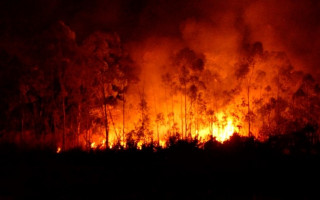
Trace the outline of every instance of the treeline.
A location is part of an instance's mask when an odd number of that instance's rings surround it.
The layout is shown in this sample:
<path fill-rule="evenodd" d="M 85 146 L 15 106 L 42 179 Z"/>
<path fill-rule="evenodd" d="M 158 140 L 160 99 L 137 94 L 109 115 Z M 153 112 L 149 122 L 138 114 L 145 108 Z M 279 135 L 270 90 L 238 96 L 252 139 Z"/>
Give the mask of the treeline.
<path fill-rule="evenodd" d="M 63 22 L 59 21 L 38 34 L 20 42 L 17 46 L 2 48 L 0 56 L 1 74 L 1 88 L 0 107 L 1 111 L 0 136 L 2 141 L 12 141 L 22 144 L 42 144 L 46 146 L 60 146 L 64 150 L 81 146 L 90 149 L 94 135 L 98 133 L 105 139 L 104 144 L 127 148 L 139 145 L 160 145 L 160 141 L 169 141 L 173 138 L 186 140 L 203 139 L 203 129 L 207 136 L 224 129 L 231 119 L 234 131 L 243 136 L 255 137 L 260 140 L 288 135 L 303 132 L 313 144 L 319 141 L 318 131 L 320 108 L 320 87 L 317 80 L 311 74 L 295 69 L 285 53 L 265 51 L 261 43 L 245 44 L 229 65 L 221 64 L 205 52 L 197 52 L 187 47 L 175 51 L 170 57 L 170 61 L 166 66 L 162 66 L 162 73 L 157 75 L 161 78 L 161 90 L 150 94 L 144 90 L 146 84 L 140 75 L 144 64 L 135 62 L 116 33 L 94 32 L 82 41 L 77 41 L 75 33 Z"/>
<path fill-rule="evenodd" d="M 12 55 L 5 50 L 1 50 L 1 66 L 2 96 L 1 137 L 5 140 L 15 140 L 19 143 L 38 142 L 48 145 L 56 146 L 59 142 L 64 149 L 78 146 L 80 133 L 84 133 L 85 139 L 90 146 L 89 130 L 96 124 L 105 125 L 105 135 L 108 140 L 110 118 L 108 116 L 110 111 L 106 105 L 113 105 L 120 101 L 124 101 L 129 84 L 138 80 L 136 69 L 132 61 L 122 48 L 121 41 L 117 34 L 97 32 L 92 34 L 80 44 L 76 43 L 75 33 L 61 21 L 59 21 L 43 32 L 20 45 L 25 48 Z"/>

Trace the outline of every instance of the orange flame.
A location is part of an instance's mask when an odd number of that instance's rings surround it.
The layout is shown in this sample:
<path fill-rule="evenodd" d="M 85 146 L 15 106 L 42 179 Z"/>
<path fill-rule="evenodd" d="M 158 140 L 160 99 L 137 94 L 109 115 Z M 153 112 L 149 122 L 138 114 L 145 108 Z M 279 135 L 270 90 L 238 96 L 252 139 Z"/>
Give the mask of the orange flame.
<path fill-rule="evenodd" d="M 92 149 L 96 149 L 97 146 L 95 142 L 92 142 L 90 146 L 91 146 Z"/>
<path fill-rule="evenodd" d="M 233 123 L 231 118 L 230 117 L 227 121 L 227 125 L 223 127 L 219 126 L 215 126 L 212 133 L 213 137 L 215 137 L 217 141 L 222 142 L 222 143 L 230 138 L 233 134 L 235 130 Z"/>

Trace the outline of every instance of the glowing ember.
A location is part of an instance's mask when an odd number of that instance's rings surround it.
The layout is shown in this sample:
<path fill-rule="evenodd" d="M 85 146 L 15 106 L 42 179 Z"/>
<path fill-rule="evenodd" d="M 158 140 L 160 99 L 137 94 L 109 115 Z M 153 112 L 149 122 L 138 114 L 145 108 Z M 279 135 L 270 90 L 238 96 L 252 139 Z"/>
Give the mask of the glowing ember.
<path fill-rule="evenodd" d="M 61 152 L 61 148 L 59 147 L 58 146 L 56 153 L 60 153 Z"/>
<path fill-rule="evenodd" d="M 95 142 L 92 142 L 91 145 L 92 150 L 93 149 L 97 148 L 97 146 Z"/>

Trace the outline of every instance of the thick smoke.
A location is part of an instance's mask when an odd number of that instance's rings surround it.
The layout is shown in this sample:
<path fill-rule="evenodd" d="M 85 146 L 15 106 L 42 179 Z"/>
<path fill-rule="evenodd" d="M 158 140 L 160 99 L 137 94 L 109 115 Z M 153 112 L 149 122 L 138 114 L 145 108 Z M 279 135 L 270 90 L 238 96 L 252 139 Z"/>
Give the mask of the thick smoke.
<path fill-rule="evenodd" d="M 232 0 L 225 1 L 191 0 L 181 0 L 177 1 L 161 0 L 153 1 L 137 0 L 103 1 L 99 0 L 91 1 L 64 1 L 60 0 L 50 1 L 1 1 L 1 21 L 2 27 L 1 36 L 2 44 L 8 49 L 14 41 L 28 39 L 49 27 L 50 24 L 60 20 L 64 21 L 76 34 L 79 43 L 94 31 L 110 31 L 117 32 L 123 41 L 128 42 L 153 42 L 150 38 L 160 38 L 159 43 L 163 37 L 178 40 L 191 48 L 201 52 L 210 51 L 218 55 L 227 53 L 231 55 L 240 50 L 244 44 L 257 41 L 262 42 L 266 50 L 285 51 L 294 62 L 300 67 L 310 69 L 317 69 L 319 62 L 317 58 L 320 50 L 318 36 L 320 32 L 319 15 L 320 5 L 318 1 L 311 0 L 305 1 L 264 1 L 244 0 L 240 1 Z"/>

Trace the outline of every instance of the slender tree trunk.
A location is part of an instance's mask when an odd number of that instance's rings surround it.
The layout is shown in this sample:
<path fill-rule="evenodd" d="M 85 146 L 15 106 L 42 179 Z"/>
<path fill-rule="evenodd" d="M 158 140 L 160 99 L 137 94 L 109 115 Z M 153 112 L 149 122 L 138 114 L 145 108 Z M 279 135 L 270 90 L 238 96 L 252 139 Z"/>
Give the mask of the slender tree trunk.
<path fill-rule="evenodd" d="M 21 120 L 21 132 L 20 139 L 20 143 L 23 144 L 24 138 L 23 139 L 24 135 L 24 110 L 22 107 Z"/>
<path fill-rule="evenodd" d="M 108 109 L 109 114 L 112 125 L 113 125 L 114 131 L 118 141 L 116 141 L 120 143 L 121 139 L 121 134 L 119 133 L 118 135 L 115 124 L 113 120 L 112 114 L 110 109 Z"/>
<path fill-rule="evenodd" d="M 195 122 L 196 134 L 198 137 L 199 133 L 199 128 L 198 113 L 198 98 L 196 97 L 195 112 Z"/>
<path fill-rule="evenodd" d="M 172 100 L 171 105 L 172 103 L 171 107 L 172 119 L 172 133 L 174 129 L 173 128 L 175 123 L 175 119 L 173 118 L 175 118 L 174 111 L 174 97 L 172 93 L 171 98 L 171 102 Z"/>
<path fill-rule="evenodd" d="M 144 138 L 144 144 L 145 142 L 144 126 L 144 95 L 143 97 L 144 93 L 144 89 L 143 87 L 143 91 L 140 95 L 140 99 L 141 105 L 140 110 L 141 108 L 141 129 L 143 132 L 143 134 L 142 134 Z"/>
<path fill-rule="evenodd" d="M 159 124 L 158 123 L 160 122 L 157 122 L 156 127 L 157 125 L 156 129 L 157 127 L 157 135 L 158 141 L 157 142 L 158 144 L 156 145 L 160 146 L 160 139 L 159 128 Z"/>
<path fill-rule="evenodd" d="M 157 110 L 157 106 L 155 94 L 153 92 L 154 102 L 154 106 L 156 118 L 156 122 L 157 136 L 157 144 L 159 147 L 160 143 L 160 139 L 159 128 L 159 120 L 157 118 L 158 113 Z M 168 114 L 168 109 L 167 100 L 166 93 L 165 95 L 165 98 L 166 110 Z"/>
<path fill-rule="evenodd" d="M 166 115 L 164 116 L 168 116 L 169 111 L 168 110 L 167 96 L 167 91 L 166 87 L 167 89 L 166 85 L 164 88 L 165 92 L 165 99 L 166 111 Z"/>
<path fill-rule="evenodd" d="M 36 105 L 36 103 L 33 103 L 33 113 L 32 128 L 33 126 L 34 135 L 36 136 L 38 135 L 37 130 L 37 125 L 36 127 L 38 115 Z"/>
<path fill-rule="evenodd" d="M 173 96 L 172 85 L 170 85 L 170 91 L 172 92 L 171 97 L 171 106 L 172 120 L 172 127 L 171 125 L 172 129 L 172 134 L 174 130 L 173 128 L 174 124 L 174 101 Z"/>
<path fill-rule="evenodd" d="M 248 85 L 247 90 L 247 98 L 248 104 L 247 103 L 248 114 L 248 136 L 250 137 L 252 136 L 251 131 L 251 120 L 250 105 L 250 85 Z"/>
<path fill-rule="evenodd" d="M 63 130 L 62 145 L 62 150 L 65 150 L 66 148 L 66 129 L 65 131 L 66 127 L 66 120 L 65 105 L 65 97 L 63 97 L 62 100 L 63 117 Z"/>
<path fill-rule="evenodd" d="M 108 121 L 107 110 L 107 106 L 104 102 L 104 107 L 103 105 L 104 109 L 105 121 L 105 134 L 106 144 L 106 148 L 109 148 L 109 132 Z"/>
<path fill-rule="evenodd" d="M 181 101 L 180 106 L 181 116 L 180 114 L 181 122 L 181 136 L 183 140 L 184 136 L 183 138 L 184 134 L 184 130 L 183 117 L 183 107 L 182 94 L 180 96 L 180 103 Z"/>
<path fill-rule="evenodd" d="M 209 123 L 210 129 L 210 134 L 213 135 L 213 116 L 211 115 Z"/>
<path fill-rule="evenodd" d="M 71 144 L 69 140 L 68 147 L 70 148 L 71 146 L 71 148 L 75 146 L 75 141 L 77 132 L 74 133 L 73 129 L 74 131 L 74 126 L 73 128 L 74 124 L 72 123 L 70 123 L 69 127 L 70 125 L 69 129 L 70 128 L 71 131 L 72 129 L 73 135 L 72 133 Z"/>
<path fill-rule="evenodd" d="M 184 101 L 185 99 L 185 137 L 187 137 L 187 93 L 186 89 L 187 91 L 186 86 L 186 82 L 184 85 L 185 94 L 184 99 L 185 97 Z"/>
<path fill-rule="evenodd" d="M 53 129 L 54 139 L 54 140 L 57 145 L 57 134 L 56 129 L 57 131 L 56 125 L 56 121 L 55 116 L 53 111 L 53 125 L 54 131 Z"/>
<path fill-rule="evenodd" d="M 279 71 L 278 69 L 277 82 L 278 82 L 277 87 L 277 102 L 276 106 L 277 104 L 276 110 L 277 108 L 276 113 L 276 118 L 277 130 L 278 134 L 280 132 L 279 129 L 279 120 L 280 116 L 279 101 L 280 85 L 280 78 Z"/>
<path fill-rule="evenodd" d="M 163 116 L 168 117 L 168 123 L 165 123 L 168 129 L 169 131 L 170 129 L 169 133 L 171 136 L 172 129 L 171 127 L 173 126 L 170 125 L 171 121 L 170 123 L 171 118 L 170 120 L 169 115 L 170 117 L 169 112 L 167 100 L 167 88 L 166 90 L 167 86 L 164 87 L 165 93 L 165 100 L 166 110 L 166 114 Z"/>
<path fill-rule="evenodd" d="M 192 115 L 189 115 L 189 119 L 188 136 L 189 139 L 192 139 L 192 127 L 193 123 L 195 126 L 194 126 L 195 128 L 194 128 L 196 131 L 195 119 L 195 112 L 193 104 L 193 102 L 194 101 L 190 100 L 190 106 L 189 110 L 191 114 L 192 112 Z"/>
<path fill-rule="evenodd" d="M 79 146 L 79 139 L 81 128 L 81 104 L 79 104 L 78 107 L 78 118 L 77 122 L 78 121 L 77 125 L 77 129 L 76 142 L 76 146 Z"/>
<path fill-rule="evenodd" d="M 122 132 L 123 144 L 122 144 L 125 148 L 125 92 L 123 92 L 123 98 L 122 111 L 123 119 L 122 124 L 123 122 L 122 127 Z"/>
<path fill-rule="evenodd" d="M 88 133 L 89 127 L 88 116 L 86 116 L 86 124 L 85 139 L 85 146 L 88 151 L 89 149 Z"/>
<path fill-rule="evenodd" d="M 109 128 L 108 123 L 107 108 L 106 96 L 104 88 L 104 86 L 102 87 L 103 101 L 103 108 L 105 119 L 105 135 L 106 145 L 106 149 L 109 148 Z"/>

